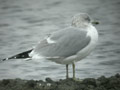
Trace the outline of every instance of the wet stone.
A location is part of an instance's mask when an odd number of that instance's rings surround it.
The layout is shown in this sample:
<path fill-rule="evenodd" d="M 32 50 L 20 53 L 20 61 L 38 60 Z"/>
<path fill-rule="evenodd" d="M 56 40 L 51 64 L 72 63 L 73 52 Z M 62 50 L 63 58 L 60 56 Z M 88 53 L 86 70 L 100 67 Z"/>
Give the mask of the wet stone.
<path fill-rule="evenodd" d="M 57 81 L 54 81 L 50 78 L 46 78 L 45 80 L 47 81 L 39 80 L 30 80 L 14 79 L 8 79 L 0 80 L 0 90 L 120 90 L 120 74 L 116 74 L 116 75 L 109 77 L 108 78 L 104 76 L 99 77 L 98 79 L 90 78 L 83 79 L 82 81 L 74 80 L 70 78 L 71 79 L 61 79 Z"/>
<path fill-rule="evenodd" d="M 4 85 L 8 85 L 10 82 L 10 80 L 6 80 L 6 79 L 2 81 L 3 86 Z"/>
<path fill-rule="evenodd" d="M 50 78 L 46 78 L 46 82 L 51 83 L 55 82 Z"/>
<path fill-rule="evenodd" d="M 88 79 L 84 79 L 82 83 L 88 85 L 96 86 L 96 80 L 92 78 L 86 78 Z"/>

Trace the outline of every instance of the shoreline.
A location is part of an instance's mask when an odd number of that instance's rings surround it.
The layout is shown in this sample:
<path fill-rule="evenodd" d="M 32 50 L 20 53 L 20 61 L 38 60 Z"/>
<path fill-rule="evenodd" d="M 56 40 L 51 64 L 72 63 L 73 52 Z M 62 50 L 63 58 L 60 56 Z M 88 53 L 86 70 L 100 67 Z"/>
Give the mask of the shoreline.
<path fill-rule="evenodd" d="M 120 90 L 120 74 L 115 74 L 114 76 L 108 77 L 102 76 L 96 79 L 92 78 L 86 78 L 82 80 L 74 80 L 70 78 L 71 79 L 61 79 L 57 81 L 54 81 L 50 78 L 46 78 L 45 81 L 41 80 L 31 80 L 15 79 L 6 79 L 0 80 L 0 90 Z"/>

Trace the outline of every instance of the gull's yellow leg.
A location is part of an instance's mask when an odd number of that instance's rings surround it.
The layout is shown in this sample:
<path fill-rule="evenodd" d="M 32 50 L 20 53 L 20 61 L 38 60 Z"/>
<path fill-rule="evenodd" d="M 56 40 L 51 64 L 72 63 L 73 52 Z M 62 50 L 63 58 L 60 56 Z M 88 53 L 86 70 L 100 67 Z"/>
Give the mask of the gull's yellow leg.
<path fill-rule="evenodd" d="M 75 81 L 75 65 L 76 64 L 72 63 L 73 71 L 73 78 Z"/>
<path fill-rule="evenodd" d="M 69 77 L 68 72 L 68 64 L 66 64 L 66 79 L 70 78 Z"/>

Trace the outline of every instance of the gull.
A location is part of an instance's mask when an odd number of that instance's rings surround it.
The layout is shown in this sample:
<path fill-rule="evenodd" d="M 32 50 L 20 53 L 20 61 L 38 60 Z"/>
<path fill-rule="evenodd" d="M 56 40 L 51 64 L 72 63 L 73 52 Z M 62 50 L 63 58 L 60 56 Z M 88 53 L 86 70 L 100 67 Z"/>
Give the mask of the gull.
<path fill-rule="evenodd" d="M 29 56 L 33 59 L 45 59 L 50 60 L 57 63 L 66 65 L 66 78 L 69 78 L 68 71 L 68 65 L 71 64 L 72 64 L 73 70 L 73 79 L 75 79 L 75 62 L 79 61 L 86 57 L 87 56 L 92 52 L 95 47 L 98 40 L 98 33 L 96 29 L 93 25 L 93 23 L 90 18 L 88 14 L 84 13 L 79 13 L 81 14 L 78 14 L 73 17 L 71 26 L 68 27 L 64 29 L 54 32 L 48 37 L 42 40 L 29 54 Z M 94 22 L 94 24 L 98 24 L 96 23 Z"/>
<path fill-rule="evenodd" d="M 41 40 L 39 44 L 38 44 L 32 49 L 21 53 L 8 58 L 3 59 L 2 61 L 8 60 L 11 59 L 15 59 L 26 58 L 26 60 L 29 60 L 29 58 L 33 60 L 37 59 L 39 60 L 43 59 L 46 60 L 50 60 L 59 64 L 63 64 L 66 65 L 66 79 L 70 78 L 69 77 L 68 71 L 68 67 L 71 63 L 72 64 L 73 72 L 73 79 L 76 79 L 75 74 L 75 63 L 83 59 L 87 56 L 93 51 L 97 44 L 98 40 L 98 33 L 96 29 L 93 24 L 100 24 L 97 22 L 92 21 L 88 14 L 84 13 L 80 13 L 78 14 L 77 14 L 73 17 L 72 22 L 70 26 L 60 30 L 58 30 L 50 34 L 48 37 Z"/>

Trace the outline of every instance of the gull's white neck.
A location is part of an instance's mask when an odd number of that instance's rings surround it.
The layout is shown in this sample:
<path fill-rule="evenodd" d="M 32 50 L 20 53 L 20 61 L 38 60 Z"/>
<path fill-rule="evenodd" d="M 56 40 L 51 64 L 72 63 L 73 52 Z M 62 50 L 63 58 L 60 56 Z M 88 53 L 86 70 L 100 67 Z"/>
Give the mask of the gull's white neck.
<path fill-rule="evenodd" d="M 93 43 L 96 43 L 98 40 L 98 33 L 95 27 L 91 24 L 89 24 L 86 30 L 87 30 L 88 34 L 87 32 L 87 36 L 90 36 Z"/>

